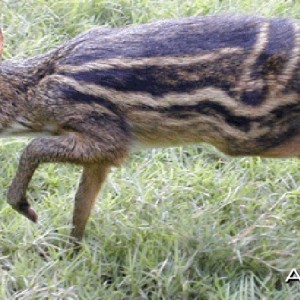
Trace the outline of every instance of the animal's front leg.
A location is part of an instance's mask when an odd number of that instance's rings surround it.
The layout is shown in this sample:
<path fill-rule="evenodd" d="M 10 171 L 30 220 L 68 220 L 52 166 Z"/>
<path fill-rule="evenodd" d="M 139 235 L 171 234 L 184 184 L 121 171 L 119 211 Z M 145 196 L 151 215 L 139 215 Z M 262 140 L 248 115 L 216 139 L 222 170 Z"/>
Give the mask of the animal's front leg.
<path fill-rule="evenodd" d="M 37 221 L 37 215 L 33 209 L 31 208 L 26 196 L 26 192 L 30 181 L 35 171 L 39 164 L 39 160 L 38 157 L 34 157 L 30 155 L 32 151 L 32 145 L 30 144 L 24 151 L 21 157 L 18 168 L 17 172 L 9 188 L 7 196 L 8 202 L 14 209 L 25 216 L 32 221 L 35 222 Z"/>
<path fill-rule="evenodd" d="M 76 237 L 81 237 L 90 209 L 83 209 L 84 205 L 82 204 L 85 194 L 89 202 L 93 202 L 100 187 L 105 178 L 106 170 L 112 165 L 120 163 L 124 157 L 126 152 L 123 145 L 119 150 L 115 145 L 110 146 L 101 141 L 86 137 L 76 133 L 71 133 L 67 135 L 61 136 L 35 139 L 27 146 L 21 157 L 17 173 L 8 191 L 8 202 L 12 207 L 32 221 L 37 222 L 37 216 L 27 200 L 26 193 L 29 183 L 36 169 L 40 163 L 55 162 L 66 162 L 78 164 L 84 166 L 83 178 L 76 197 L 74 221 L 75 228 L 72 235 Z M 87 207 L 92 206 L 88 202 Z M 99 170 L 95 167 L 99 165 Z M 95 179 L 98 174 L 99 178 Z M 79 216 L 82 212 L 83 216 Z"/>

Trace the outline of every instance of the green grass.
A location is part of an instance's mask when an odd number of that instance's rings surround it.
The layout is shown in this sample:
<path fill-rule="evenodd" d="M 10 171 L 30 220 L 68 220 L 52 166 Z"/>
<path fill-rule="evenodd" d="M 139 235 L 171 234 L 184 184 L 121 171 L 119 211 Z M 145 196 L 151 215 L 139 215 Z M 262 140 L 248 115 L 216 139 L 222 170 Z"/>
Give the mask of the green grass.
<path fill-rule="evenodd" d="M 1 176 L 0 181 L 0 299 L 195 299 L 299 299 L 300 287 L 299 283 L 288 286 L 284 281 L 291 268 L 300 268 L 300 216 L 299 161 L 295 159 L 277 160 L 254 158 L 233 159 L 225 156 L 209 146 L 149 150 L 133 155 L 123 168 L 113 170 L 97 204 L 87 228 L 82 250 L 75 258 L 68 254 L 68 241 L 74 194 L 80 169 L 69 165 L 45 165 L 38 169 L 31 184 L 28 195 L 40 217 L 39 225 L 32 224 L 12 210 L 6 203 L 5 194 L 16 170 L 19 157 L 28 140 L 2 140 L 0 147 Z M 134 23 L 143 23 L 160 19 L 202 14 L 235 13 L 260 14 L 267 16 L 291 16 L 300 19 L 300 5 L 298 1 L 273 0 L 269 1 L 205 1 L 140 0 L 94 1 L 32 0 L 23 1 L 1 0 L 0 5 L 0 20 L 5 36 L 4 58 L 19 58 L 44 52 L 82 31 L 97 25 L 119 26 Z M 47 251 L 45 259 L 40 256 L 43 251 Z"/>

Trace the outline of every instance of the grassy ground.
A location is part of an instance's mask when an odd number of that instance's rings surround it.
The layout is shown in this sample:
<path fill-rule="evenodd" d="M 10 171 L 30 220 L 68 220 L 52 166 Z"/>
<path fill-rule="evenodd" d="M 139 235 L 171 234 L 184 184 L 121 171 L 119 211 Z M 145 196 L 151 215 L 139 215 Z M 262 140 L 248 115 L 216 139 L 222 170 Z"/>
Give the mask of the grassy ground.
<path fill-rule="evenodd" d="M 70 228 L 72 201 L 80 170 L 73 166 L 45 165 L 38 170 L 30 187 L 29 196 L 40 217 L 39 225 L 34 225 L 15 213 L 6 203 L 5 194 L 16 169 L 18 158 L 27 140 L 2 140 L 0 147 L 1 176 L 0 181 L 0 299 L 203 299 L 300 299 L 299 283 L 288 286 L 284 281 L 291 268 L 300 268 L 300 216 L 299 162 L 295 159 L 283 160 L 267 160 L 256 158 L 230 159 L 209 146 L 191 147 L 145 151 L 134 155 L 123 168 L 114 170 L 111 174 L 87 228 L 83 249 L 77 257 L 71 258 L 66 252 L 68 247 L 67 238 Z M 147 22 L 152 20 L 182 16 L 231 12 L 300 17 L 300 4 L 296 1 L 236 1 L 232 0 L 216 1 L 129 0 L 105 1 L 24 0 L 20 1 L 2 0 L 0 4 L 0 20 L 6 39 L 4 58 L 22 57 L 43 52 L 82 31 L 96 25 L 120 26 L 126 24 Z M 39 254 L 47 247 L 48 253 L 47 259 L 42 259 Z"/>

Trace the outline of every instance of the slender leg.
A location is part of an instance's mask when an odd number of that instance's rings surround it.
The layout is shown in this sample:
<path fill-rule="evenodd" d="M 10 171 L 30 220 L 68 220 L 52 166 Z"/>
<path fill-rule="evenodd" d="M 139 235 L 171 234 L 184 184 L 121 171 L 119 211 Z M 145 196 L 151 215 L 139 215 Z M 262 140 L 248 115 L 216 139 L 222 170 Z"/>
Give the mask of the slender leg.
<path fill-rule="evenodd" d="M 100 188 L 111 165 L 119 165 L 123 160 L 127 154 L 126 143 L 120 139 L 114 143 L 110 140 L 110 144 L 105 144 L 104 141 L 92 139 L 92 138 L 75 133 L 67 134 L 69 135 L 35 139 L 28 145 L 21 157 L 18 169 L 15 177 L 8 191 L 8 203 L 16 210 L 24 215 L 33 222 L 37 222 L 37 216 L 34 210 L 30 206 L 26 198 L 26 191 L 30 181 L 36 169 L 40 163 L 55 162 L 65 162 L 79 164 L 84 166 L 82 180 L 77 193 L 76 198 L 73 236 L 81 238 L 83 233 L 84 227 L 94 200 Z"/>
<path fill-rule="evenodd" d="M 85 165 L 83 171 L 79 186 L 75 197 L 75 201 L 73 217 L 73 228 L 71 234 L 72 237 L 79 241 L 82 239 L 86 224 L 88 220 L 97 196 L 100 190 L 102 185 L 106 178 L 110 167 L 106 165 Z"/>
<path fill-rule="evenodd" d="M 25 216 L 30 220 L 36 223 L 38 218 L 34 210 L 30 206 L 27 200 L 26 195 L 26 191 L 29 183 L 38 165 L 37 161 L 33 161 L 28 167 L 26 163 L 25 154 L 20 161 L 17 173 L 13 180 L 13 181 L 9 188 L 7 196 L 8 202 L 14 209 Z"/>

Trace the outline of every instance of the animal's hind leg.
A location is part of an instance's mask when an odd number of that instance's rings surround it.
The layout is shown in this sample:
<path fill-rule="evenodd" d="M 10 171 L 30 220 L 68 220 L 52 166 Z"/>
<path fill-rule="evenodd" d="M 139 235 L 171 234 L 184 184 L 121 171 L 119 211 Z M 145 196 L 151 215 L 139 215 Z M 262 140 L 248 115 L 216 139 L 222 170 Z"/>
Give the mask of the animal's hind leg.
<path fill-rule="evenodd" d="M 110 166 L 106 164 L 88 164 L 84 166 L 84 167 L 78 189 L 75 198 L 73 218 L 73 228 L 71 234 L 72 237 L 79 241 L 82 239 L 86 224 L 89 218 L 91 210 L 92 209 L 98 194 L 110 168 Z"/>

